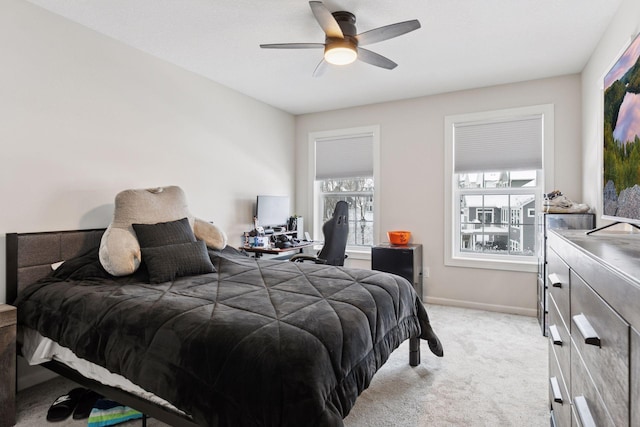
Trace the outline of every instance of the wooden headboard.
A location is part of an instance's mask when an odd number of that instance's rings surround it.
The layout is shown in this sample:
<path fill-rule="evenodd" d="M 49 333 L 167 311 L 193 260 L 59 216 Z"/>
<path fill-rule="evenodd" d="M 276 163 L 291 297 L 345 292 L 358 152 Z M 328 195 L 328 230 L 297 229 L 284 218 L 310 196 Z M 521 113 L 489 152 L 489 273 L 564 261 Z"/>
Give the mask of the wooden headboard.
<path fill-rule="evenodd" d="M 7 233 L 6 238 L 6 299 L 7 303 L 13 303 L 24 287 L 46 276 L 51 270 L 51 264 L 72 258 L 100 245 L 101 237 L 106 229 L 90 229 L 88 230 L 81 230 L 50 232 L 22 233 Z"/>

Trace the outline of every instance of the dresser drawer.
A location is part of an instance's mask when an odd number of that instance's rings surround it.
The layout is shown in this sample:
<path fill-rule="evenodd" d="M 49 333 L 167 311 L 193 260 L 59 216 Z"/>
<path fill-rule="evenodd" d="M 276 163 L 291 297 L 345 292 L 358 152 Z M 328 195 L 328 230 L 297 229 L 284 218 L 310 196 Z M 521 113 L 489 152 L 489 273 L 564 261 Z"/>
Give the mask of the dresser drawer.
<path fill-rule="evenodd" d="M 605 404 L 590 377 L 584 362 L 580 356 L 575 345 L 572 346 L 571 369 L 571 396 L 573 412 L 573 425 L 586 427 L 627 426 L 628 423 L 615 424 L 609 415 Z"/>
<path fill-rule="evenodd" d="M 572 364 L 574 370 L 574 359 L 584 361 L 585 368 L 593 379 L 593 383 L 605 404 L 609 413 L 616 425 L 622 426 L 629 425 L 629 325 L 621 318 L 576 274 L 572 270 L 571 275 L 571 333 L 575 348 L 580 357 L 574 357 L 574 353 L 571 354 Z M 573 375 L 572 369 L 572 396 L 576 395 L 573 389 L 573 382 L 577 380 Z"/>
<path fill-rule="evenodd" d="M 564 376 L 564 374 L 569 375 L 569 371 L 563 373 L 558 363 L 557 357 L 552 344 L 549 353 L 549 396 L 551 409 L 553 414 L 553 418 L 557 427 L 571 427 L 571 408 L 570 397 Z"/>
<path fill-rule="evenodd" d="M 541 327 L 542 332 L 543 336 L 547 336 L 548 320 L 548 312 L 547 308 L 548 300 L 546 293 L 546 284 L 545 280 L 538 277 L 537 280 L 537 318 Z"/>
<path fill-rule="evenodd" d="M 569 331 L 570 313 L 570 281 L 569 268 L 555 251 L 551 248 L 548 252 L 547 257 L 547 274 L 546 281 L 549 294 L 552 295 L 556 303 L 559 313 Z"/>
<path fill-rule="evenodd" d="M 569 383 L 570 363 L 571 339 L 569 332 L 562 321 L 554 298 L 551 295 L 548 302 L 549 322 L 549 343 L 550 347 L 555 353 L 558 361 L 559 367 L 565 377 L 567 384 Z"/>

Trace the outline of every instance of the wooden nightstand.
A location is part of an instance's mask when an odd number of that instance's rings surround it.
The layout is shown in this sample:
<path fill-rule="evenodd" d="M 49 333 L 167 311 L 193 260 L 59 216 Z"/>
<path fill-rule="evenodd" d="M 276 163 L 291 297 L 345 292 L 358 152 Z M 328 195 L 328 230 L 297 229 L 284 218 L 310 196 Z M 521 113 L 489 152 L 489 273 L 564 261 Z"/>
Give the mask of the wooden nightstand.
<path fill-rule="evenodd" d="M 15 425 L 15 400 L 16 378 L 16 332 L 17 312 L 16 307 L 5 304 L 0 304 L 0 427 L 6 427 Z"/>

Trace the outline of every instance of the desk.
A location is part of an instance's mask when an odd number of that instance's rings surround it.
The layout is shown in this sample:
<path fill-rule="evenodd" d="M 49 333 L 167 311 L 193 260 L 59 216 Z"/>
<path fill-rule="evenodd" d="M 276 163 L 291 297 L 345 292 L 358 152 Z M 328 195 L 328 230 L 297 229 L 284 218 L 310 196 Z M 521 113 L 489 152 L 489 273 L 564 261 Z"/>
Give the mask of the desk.
<path fill-rule="evenodd" d="M 255 253 L 256 258 L 257 258 L 264 254 L 269 254 L 278 255 L 283 254 L 287 252 L 297 251 L 302 252 L 304 248 L 312 247 L 320 243 L 315 241 L 304 241 L 297 245 L 288 248 L 284 248 L 270 247 L 269 248 L 259 247 L 243 246 L 239 249 L 248 252 Z"/>

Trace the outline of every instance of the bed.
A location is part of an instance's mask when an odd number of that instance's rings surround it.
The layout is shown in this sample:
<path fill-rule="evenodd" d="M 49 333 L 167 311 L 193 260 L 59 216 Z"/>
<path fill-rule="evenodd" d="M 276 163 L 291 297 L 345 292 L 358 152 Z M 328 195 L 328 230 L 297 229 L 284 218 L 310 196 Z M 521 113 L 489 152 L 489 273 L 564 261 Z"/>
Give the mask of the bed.
<path fill-rule="evenodd" d="M 396 275 L 366 270 L 250 258 L 231 248 L 208 253 L 216 272 L 177 278 L 170 282 L 151 284 L 144 268 L 129 276 L 116 278 L 103 271 L 98 260 L 98 248 L 104 229 L 55 232 L 7 234 L 7 301 L 17 300 L 19 328 L 44 337 L 71 351 L 75 356 L 130 381 L 162 402 L 141 394 L 102 383 L 89 378 L 57 360 L 45 362 L 45 366 L 126 405 L 175 426 L 340 426 L 358 397 L 390 355 L 403 341 L 410 339 L 410 365 L 420 364 L 420 338 L 426 341 L 431 352 L 442 357 L 443 349 L 431 326 L 427 312 L 409 282 Z M 65 261 L 58 269 L 52 271 L 52 263 Z"/>

